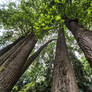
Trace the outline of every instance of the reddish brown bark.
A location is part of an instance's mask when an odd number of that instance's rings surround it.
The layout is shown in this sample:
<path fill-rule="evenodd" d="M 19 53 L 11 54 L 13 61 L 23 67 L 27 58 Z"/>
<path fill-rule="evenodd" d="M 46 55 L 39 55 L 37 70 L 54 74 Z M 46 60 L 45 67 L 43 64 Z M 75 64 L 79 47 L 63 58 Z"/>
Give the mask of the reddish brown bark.
<path fill-rule="evenodd" d="M 13 54 L 8 58 L 2 66 L 5 68 L 3 70 L 0 74 L 0 88 L 1 92 L 10 92 L 10 91 L 16 82 L 18 77 L 23 65 L 25 64 L 25 60 L 26 61 L 29 54 L 32 50 L 34 47 L 36 42 L 35 37 L 34 35 L 30 35 L 32 36 L 28 36 L 25 40 Z M 8 67 L 7 65 L 8 63 Z"/>
<path fill-rule="evenodd" d="M 77 42 L 82 50 L 83 50 L 84 53 L 86 58 L 88 61 L 91 67 L 92 67 L 92 31 L 88 30 L 87 30 L 80 25 L 79 26 L 78 21 L 66 19 L 65 21 L 66 25 L 70 30 L 74 36 L 77 41 Z"/>
<path fill-rule="evenodd" d="M 74 73 L 71 62 L 70 61 L 68 54 L 66 45 L 65 41 L 64 32 L 65 31 L 61 30 L 58 32 L 58 37 L 56 49 L 56 54 L 54 68 L 54 72 L 53 83 L 52 92 L 79 92 L 78 86 L 77 86 Z"/>

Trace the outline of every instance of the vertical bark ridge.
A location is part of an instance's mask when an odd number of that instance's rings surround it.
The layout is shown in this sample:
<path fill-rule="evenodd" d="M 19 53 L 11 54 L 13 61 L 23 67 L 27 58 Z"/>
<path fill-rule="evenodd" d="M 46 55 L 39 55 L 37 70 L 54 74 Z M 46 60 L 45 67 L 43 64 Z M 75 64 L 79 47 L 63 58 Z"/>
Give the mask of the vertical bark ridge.
<path fill-rule="evenodd" d="M 20 71 L 18 78 L 17 76 L 17 81 L 20 77 L 26 70 L 32 63 L 39 55 L 44 48 L 51 42 L 57 39 L 53 39 L 51 40 L 50 40 L 38 49 L 33 55 L 28 58 L 28 61 L 27 59 L 25 63 L 22 67 L 21 72 Z"/>
<path fill-rule="evenodd" d="M 31 52 L 35 45 L 36 41 L 34 36 L 30 37 L 28 37 L 24 42 L 16 55 L 17 56 L 14 55 L 12 60 L 11 58 L 11 62 L 9 61 L 10 62 L 8 66 L 9 67 L 6 67 L 2 73 L 0 75 L 0 88 L 2 91 L 3 92 L 10 92 L 10 91 L 16 82 L 20 72 L 22 68 L 22 67 L 27 59 L 28 56 L 30 52 Z"/>
<path fill-rule="evenodd" d="M 79 23 L 73 20 L 66 20 L 65 22 L 67 27 L 68 27 L 74 36 L 78 43 L 78 44 L 84 53 L 86 58 L 88 61 L 91 67 L 92 67 L 92 31 L 87 30 L 80 25 L 78 24 Z"/>
<path fill-rule="evenodd" d="M 31 56 L 30 56 L 24 65 L 21 72 L 24 73 L 25 71 L 30 65 L 39 55 L 44 48 L 50 43 L 55 40 L 57 39 L 53 39 L 51 40 L 50 40 L 43 45 Z"/>
<path fill-rule="evenodd" d="M 21 40 L 14 46 L 4 54 L 0 57 L 0 64 L 1 66 L 4 62 L 5 61 L 14 53 L 16 52 L 16 51 L 24 41 L 26 39 L 23 39 Z"/>
<path fill-rule="evenodd" d="M 9 64 L 10 63 L 12 62 L 13 59 L 16 57 L 16 55 L 20 52 L 21 48 L 25 45 L 26 42 L 26 39 L 24 39 L 23 41 L 21 41 L 21 44 L 19 43 L 7 53 L 5 57 L 3 56 L 3 58 L 6 58 L 4 59 L 5 62 L 2 64 L 2 66 L 0 67 L 0 75 L 3 71 L 6 68 L 8 67 Z M 2 61 L 3 59 L 1 59 Z M 25 40 L 25 41 L 24 40 Z M 24 42 L 23 42 L 24 41 Z M 10 52 L 10 53 L 9 53 Z"/>
<path fill-rule="evenodd" d="M 69 58 L 66 45 L 65 40 L 64 33 L 63 29 L 58 32 L 58 37 L 56 49 L 56 54 L 54 68 L 54 72 L 53 83 L 52 92 L 79 92 L 78 86 L 77 86 L 75 77 L 72 65 Z"/>
<path fill-rule="evenodd" d="M 2 49 L 0 51 L 0 57 L 5 53 L 8 51 L 21 40 L 25 37 L 22 37 L 24 36 L 20 37 L 15 41 L 11 44 L 10 44 Z"/>

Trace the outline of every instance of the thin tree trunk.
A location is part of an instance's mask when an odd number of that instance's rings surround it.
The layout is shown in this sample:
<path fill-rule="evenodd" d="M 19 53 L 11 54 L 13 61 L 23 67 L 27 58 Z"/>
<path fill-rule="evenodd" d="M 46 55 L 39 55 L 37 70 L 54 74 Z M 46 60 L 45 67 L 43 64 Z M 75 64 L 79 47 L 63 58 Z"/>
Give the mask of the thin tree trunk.
<path fill-rule="evenodd" d="M 79 92 L 78 86 L 77 86 L 74 73 L 72 65 L 69 58 L 66 45 L 65 40 L 64 33 L 63 29 L 58 32 L 58 37 L 56 49 L 56 54 L 54 68 L 54 72 L 53 83 L 52 92 Z"/>
<path fill-rule="evenodd" d="M 50 43 L 55 40 L 57 39 L 53 39 L 51 40 L 50 40 L 47 42 L 36 51 L 33 55 L 29 57 L 27 61 L 24 65 L 22 71 L 21 70 L 22 74 L 23 74 L 30 65 L 39 55 L 44 48 Z"/>
<path fill-rule="evenodd" d="M 79 25 L 77 21 L 73 20 L 66 19 L 65 21 L 66 25 L 70 30 L 74 36 L 78 43 L 80 47 L 83 51 L 84 52 L 85 56 L 89 63 L 92 68 L 92 31 L 88 30 L 87 30 L 80 25 Z"/>
<path fill-rule="evenodd" d="M 0 88 L 1 92 L 10 92 L 10 91 L 16 82 L 18 77 L 23 65 L 24 65 L 30 52 L 31 52 L 34 47 L 36 42 L 38 41 L 35 40 L 35 36 L 33 35 L 29 36 L 27 36 L 29 37 L 25 39 L 25 40 L 15 52 L 15 53 L 12 54 L 5 62 L 2 66 L 4 66 L 4 68 L 0 75 Z M 9 63 L 7 67 L 6 64 L 8 63 Z"/>

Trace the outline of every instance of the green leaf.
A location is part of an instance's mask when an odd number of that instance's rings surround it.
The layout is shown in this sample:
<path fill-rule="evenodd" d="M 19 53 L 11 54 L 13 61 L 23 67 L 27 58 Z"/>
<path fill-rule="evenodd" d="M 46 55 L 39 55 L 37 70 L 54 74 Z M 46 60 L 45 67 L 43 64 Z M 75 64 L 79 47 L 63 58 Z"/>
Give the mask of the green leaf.
<path fill-rule="evenodd" d="M 55 19 L 57 21 L 61 20 L 61 16 L 59 15 L 57 15 Z"/>
<path fill-rule="evenodd" d="M 57 3 L 62 3 L 58 0 L 53 0 Z"/>

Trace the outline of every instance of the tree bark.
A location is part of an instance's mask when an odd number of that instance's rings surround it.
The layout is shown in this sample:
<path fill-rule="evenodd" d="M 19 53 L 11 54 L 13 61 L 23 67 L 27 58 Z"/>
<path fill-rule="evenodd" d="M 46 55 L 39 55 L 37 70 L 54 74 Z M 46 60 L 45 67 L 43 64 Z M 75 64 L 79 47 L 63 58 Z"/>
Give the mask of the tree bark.
<path fill-rule="evenodd" d="M 39 55 L 44 48 L 51 42 L 57 39 L 53 39 L 51 40 L 50 40 L 38 49 L 33 55 L 29 57 L 27 61 L 25 63 L 23 67 L 22 65 L 22 68 L 16 81 L 18 81 L 18 80 L 22 75 L 28 68 L 32 63 Z"/>
<path fill-rule="evenodd" d="M 37 41 L 36 42 L 35 37 L 33 34 L 30 36 L 28 36 L 25 40 L 13 54 L 8 58 L 2 66 L 4 66 L 4 68 L 0 75 L 0 91 L 3 92 L 10 92 L 10 91 L 16 82 L 18 77 L 23 65 L 25 64 L 25 60 L 26 61 L 29 54 L 32 50 L 34 48 L 35 44 Z M 7 67 L 6 64 L 8 63 L 9 63 Z"/>
<path fill-rule="evenodd" d="M 8 51 L 21 40 L 25 37 L 21 37 L 19 38 L 11 44 L 10 44 L 2 49 L 0 51 L 0 56 L 1 56 L 6 52 Z"/>
<path fill-rule="evenodd" d="M 68 28 L 72 33 L 77 41 L 78 44 L 83 51 L 85 55 L 85 56 L 89 63 L 92 69 L 92 31 L 88 30 L 87 30 L 80 25 L 79 26 L 78 21 L 66 19 L 65 22 L 65 23 Z"/>
<path fill-rule="evenodd" d="M 13 43 L 7 46 L 1 50 L 0 51 L 0 66 L 5 62 L 3 61 L 7 60 L 7 57 L 8 59 L 10 55 L 14 53 L 19 46 L 23 43 L 24 39 L 24 37 L 21 37 L 19 38 Z"/>
<path fill-rule="evenodd" d="M 78 86 L 77 86 L 74 73 L 72 65 L 69 58 L 67 49 L 65 41 L 64 33 L 63 29 L 58 32 L 58 37 L 56 49 L 56 54 L 54 68 L 54 72 L 53 83 L 52 92 L 79 92 Z"/>
<path fill-rule="evenodd" d="M 57 39 L 53 39 L 51 40 L 50 40 L 40 47 L 33 55 L 29 57 L 27 61 L 24 65 L 21 72 L 23 74 L 30 65 L 39 55 L 44 48 L 50 43 L 55 40 Z"/>

